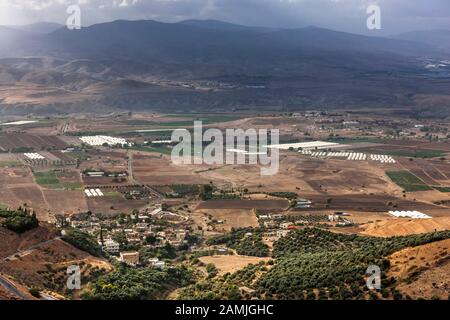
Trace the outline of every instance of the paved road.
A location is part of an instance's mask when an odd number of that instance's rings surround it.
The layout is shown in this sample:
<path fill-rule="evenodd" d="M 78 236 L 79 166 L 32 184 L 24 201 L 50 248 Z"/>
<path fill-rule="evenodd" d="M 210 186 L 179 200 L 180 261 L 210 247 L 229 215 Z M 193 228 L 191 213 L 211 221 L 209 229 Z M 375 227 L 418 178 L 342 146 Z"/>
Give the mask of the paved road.
<path fill-rule="evenodd" d="M 19 290 L 18 290 L 12 282 L 5 277 L 1 275 L 0 276 L 0 285 L 4 287 L 8 292 L 22 299 L 28 300 L 29 298 L 30 297 L 24 294 Z"/>
<path fill-rule="evenodd" d="M 26 300 L 30 300 L 31 297 L 25 294 L 18 289 L 17 288 L 9 279 L 1 275 L 0 276 L 0 286 L 3 286 L 9 293 L 14 295 L 22 299 Z M 52 296 L 45 293 L 40 293 L 42 299 L 47 300 L 58 300 L 58 299 Z"/>

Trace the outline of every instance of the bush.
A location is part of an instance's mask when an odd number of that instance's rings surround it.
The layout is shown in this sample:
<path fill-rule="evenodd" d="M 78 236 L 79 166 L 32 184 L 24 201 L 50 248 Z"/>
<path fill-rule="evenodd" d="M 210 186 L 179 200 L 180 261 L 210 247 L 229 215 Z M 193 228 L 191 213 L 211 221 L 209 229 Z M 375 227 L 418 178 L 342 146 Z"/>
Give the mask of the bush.
<path fill-rule="evenodd" d="M 3 211 L 1 216 L 6 216 L 6 219 L 3 225 L 8 229 L 17 233 L 22 233 L 27 231 L 38 227 L 39 223 L 38 219 L 36 217 L 35 213 L 30 214 L 25 210 L 20 209 L 16 211 Z"/>
<path fill-rule="evenodd" d="M 209 200 L 212 198 L 213 192 L 213 187 L 210 185 L 201 185 L 199 189 L 199 198 L 204 201 Z"/>
<path fill-rule="evenodd" d="M 80 231 L 76 229 L 67 229 L 64 236 L 62 238 L 64 241 L 83 251 L 87 252 L 94 256 L 101 256 L 101 249 L 94 237 L 86 233 Z"/>
<path fill-rule="evenodd" d="M 134 300 L 157 299 L 164 298 L 166 292 L 173 289 L 173 287 L 184 286 L 190 283 L 192 279 L 192 272 L 183 267 L 163 271 L 151 268 L 134 269 L 126 266 L 122 266 L 111 273 L 101 277 L 97 281 L 92 284 L 92 290 L 84 293 L 83 298 L 94 300 Z"/>
<path fill-rule="evenodd" d="M 34 287 L 33 287 L 29 289 L 29 293 L 34 297 L 39 298 L 41 297 L 40 292 L 40 290 L 38 288 Z"/>
<path fill-rule="evenodd" d="M 264 230 L 260 228 L 243 228 L 233 229 L 230 233 L 207 240 L 207 244 L 212 245 L 225 245 L 236 250 L 238 254 L 243 255 L 262 257 L 265 257 L 269 256 L 269 249 L 267 245 L 262 242 Z M 252 235 L 247 235 L 248 232 Z"/>
<path fill-rule="evenodd" d="M 450 232 L 446 231 L 400 237 L 384 238 L 338 234 L 314 228 L 307 228 L 297 231 L 293 231 L 276 242 L 273 247 L 273 256 L 277 258 L 277 263 L 258 279 L 256 286 L 261 292 L 282 295 L 289 299 L 295 299 L 295 293 L 305 290 L 321 289 L 339 286 L 341 289 L 339 293 L 341 299 L 351 299 L 357 297 L 365 287 L 363 281 L 368 265 L 374 264 L 382 267 L 382 283 L 395 288 L 396 282 L 386 278 L 386 270 L 391 266 L 384 258 L 392 253 L 407 247 L 412 247 L 432 242 L 450 238 Z M 394 299 L 403 299 L 402 294 L 395 289 L 392 293 Z M 389 293 L 382 292 L 384 299 Z M 374 299 L 379 296 L 370 295 Z M 349 287 L 353 290 L 344 289 Z"/>

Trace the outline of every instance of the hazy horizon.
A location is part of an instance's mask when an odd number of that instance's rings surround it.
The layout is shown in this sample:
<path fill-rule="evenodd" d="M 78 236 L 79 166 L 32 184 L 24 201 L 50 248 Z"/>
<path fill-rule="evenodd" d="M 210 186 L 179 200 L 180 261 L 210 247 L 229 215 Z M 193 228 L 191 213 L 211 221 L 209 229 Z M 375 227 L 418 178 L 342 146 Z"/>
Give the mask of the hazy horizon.
<path fill-rule="evenodd" d="M 76 1 L 64 0 L 31 1 L 9 0 L 0 0 L 0 25 L 7 26 L 27 25 L 40 22 L 46 22 L 64 24 L 68 16 L 66 12 L 67 7 L 72 4 L 78 4 L 82 12 L 82 25 L 85 26 L 118 20 L 154 20 L 162 22 L 177 22 L 190 19 L 207 20 L 215 20 L 248 26 L 287 28 L 300 28 L 308 26 L 312 26 L 354 33 L 387 36 L 405 32 L 421 30 L 450 30 L 450 4 L 445 0 L 417 0 L 413 1 L 403 0 L 380 0 L 376 1 L 360 0 L 177 0 L 80 0 Z M 369 31 L 366 26 L 367 15 L 366 10 L 370 4 L 378 4 L 381 9 L 382 30 Z"/>

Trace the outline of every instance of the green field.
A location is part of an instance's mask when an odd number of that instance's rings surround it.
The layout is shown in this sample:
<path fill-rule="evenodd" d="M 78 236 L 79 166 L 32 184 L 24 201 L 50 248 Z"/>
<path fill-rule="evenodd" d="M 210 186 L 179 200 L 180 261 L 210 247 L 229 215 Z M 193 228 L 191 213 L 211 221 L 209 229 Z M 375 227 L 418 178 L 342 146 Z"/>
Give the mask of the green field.
<path fill-rule="evenodd" d="M 395 149 L 391 150 L 376 150 L 371 152 L 375 154 L 381 154 L 393 156 L 409 157 L 414 158 L 433 158 L 446 156 L 447 152 L 443 150 L 429 149 L 420 149 L 416 150 L 414 149 L 408 150 L 400 149 L 396 150 Z M 325 140 L 327 141 L 345 144 L 364 143 L 369 143 L 386 144 L 389 140 L 377 137 L 357 137 L 353 138 L 339 137 L 331 137 Z"/>
<path fill-rule="evenodd" d="M 53 171 L 48 171 L 50 172 L 35 172 L 34 175 L 35 178 L 37 183 L 40 185 L 48 187 L 59 185 L 59 181 Z"/>
<path fill-rule="evenodd" d="M 159 153 L 167 155 L 170 155 L 172 151 L 171 149 L 163 146 L 159 147 L 141 146 L 134 146 L 129 149 L 144 152 L 152 152 Z"/>
<path fill-rule="evenodd" d="M 111 191 L 113 192 L 108 192 L 104 193 L 104 196 L 107 197 L 122 197 L 122 194 L 120 192 L 116 191 Z"/>
<path fill-rule="evenodd" d="M 243 118 L 242 116 L 236 115 L 228 115 L 218 114 L 214 115 L 196 114 L 173 114 L 171 115 L 167 115 L 167 117 L 178 118 L 191 118 L 193 122 L 193 120 L 200 120 L 204 122 L 202 123 L 218 123 L 232 121 L 237 120 Z"/>
<path fill-rule="evenodd" d="M 88 154 L 84 151 L 73 151 L 75 152 L 71 152 L 70 155 L 76 159 L 81 160 L 79 161 L 84 161 L 88 159 Z"/>
<path fill-rule="evenodd" d="M 365 143 L 375 143 L 382 144 L 386 142 L 386 140 L 382 138 L 376 137 L 357 137 L 353 138 L 339 137 L 331 137 L 327 139 L 326 140 L 326 141 L 340 143 L 344 144 Z"/>
<path fill-rule="evenodd" d="M 14 161 L 0 161 L 0 168 L 3 168 L 7 167 L 11 168 L 15 167 L 19 167 L 23 165 L 22 162 L 12 160 Z"/>
<path fill-rule="evenodd" d="M 47 172 L 35 172 L 33 173 L 37 184 L 38 184 L 46 188 L 55 189 L 69 189 L 73 190 L 77 189 L 81 189 L 82 185 L 82 184 L 77 182 L 73 183 L 62 183 L 57 177 L 54 171 L 49 171 Z"/>
<path fill-rule="evenodd" d="M 433 188 L 441 192 L 445 193 L 449 193 L 450 191 L 450 187 L 434 186 Z"/>
<path fill-rule="evenodd" d="M 220 123 L 234 121 L 243 118 L 242 116 L 230 115 L 215 115 L 193 114 L 174 114 L 172 115 L 167 115 L 167 117 L 176 118 L 186 118 L 187 120 L 174 121 L 162 122 L 149 122 L 146 126 L 142 126 L 139 130 L 154 130 L 170 128 L 180 128 L 191 127 L 194 125 L 194 121 L 202 121 L 202 125 L 207 125 L 216 123 Z M 125 131 L 124 133 L 137 133 L 135 132 Z M 155 134 L 159 131 L 154 131 L 150 134 Z M 164 133 L 166 134 L 169 132 L 165 131 Z M 144 134 L 145 133 L 139 133 Z"/>
<path fill-rule="evenodd" d="M 386 174 L 391 180 L 406 191 L 409 192 L 422 191 L 426 191 L 434 189 L 427 185 L 420 179 L 409 171 L 387 171 Z"/>
<path fill-rule="evenodd" d="M 136 127 L 132 129 L 117 130 L 101 131 L 84 131 L 69 133 L 67 135 L 78 136 L 103 135 L 113 136 L 118 135 L 126 137 L 130 137 L 138 135 L 141 136 L 146 136 L 148 135 L 153 136 L 170 137 L 172 133 L 171 131 L 167 131 L 167 129 L 182 129 L 194 126 L 194 121 L 202 121 L 202 125 L 209 125 L 213 124 L 233 121 L 241 119 L 245 117 L 240 115 L 218 115 L 196 114 L 173 114 L 166 117 L 180 118 L 180 120 L 175 119 L 175 121 L 162 122 L 152 121 L 129 121 L 129 124 L 135 124 Z M 156 131 L 146 132 L 144 130 L 154 130 Z M 75 152 L 71 153 L 76 157 Z M 143 130 L 144 132 L 138 132 Z"/>
<path fill-rule="evenodd" d="M 421 149 L 423 150 L 413 150 L 409 151 L 405 150 L 389 150 L 377 152 L 376 153 L 388 155 L 393 156 L 398 156 L 416 158 L 432 158 L 441 157 L 446 155 L 446 152 L 441 150 L 427 150 Z"/>

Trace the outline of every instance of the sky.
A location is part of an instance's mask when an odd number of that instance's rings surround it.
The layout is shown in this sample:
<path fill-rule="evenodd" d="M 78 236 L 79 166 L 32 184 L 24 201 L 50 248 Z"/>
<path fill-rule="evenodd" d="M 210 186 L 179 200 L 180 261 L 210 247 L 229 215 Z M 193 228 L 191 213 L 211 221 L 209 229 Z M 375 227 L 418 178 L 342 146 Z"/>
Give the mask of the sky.
<path fill-rule="evenodd" d="M 312 25 L 331 29 L 357 33 L 366 33 L 373 32 L 367 29 L 366 22 L 368 15 L 366 11 L 368 6 L 372 4 L 378 5 L 381 10 L 381 30 L 376 32 L 384 34 L 394 34 L 415 30 L 446 29 L 450 30 L 450 0 L 0 0 L 0 25 L 23 25 L 42 21 L 64 23 L 68 16 L 66 12 L 68 5 L 78 4 L 81 9 L 81 20 L 83 26 L 120 19 L 132 20 L 151 19 L 166 22 L 173 22 L 189 19 L 215 19 L 244 25 L 291 28 L 303 27 Z"/>

